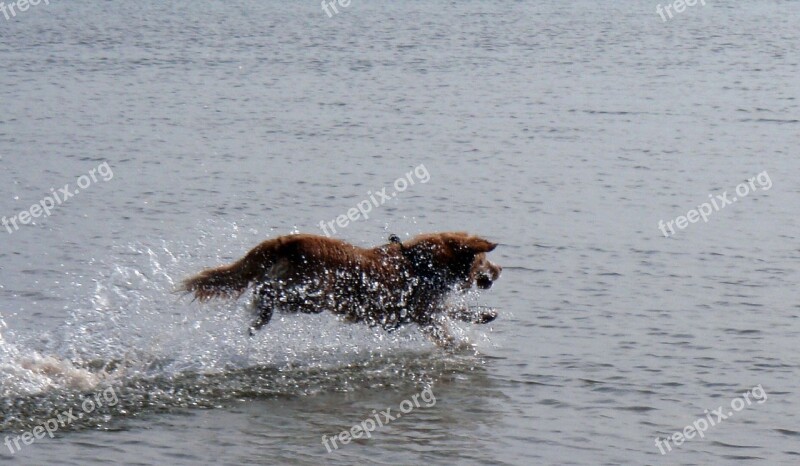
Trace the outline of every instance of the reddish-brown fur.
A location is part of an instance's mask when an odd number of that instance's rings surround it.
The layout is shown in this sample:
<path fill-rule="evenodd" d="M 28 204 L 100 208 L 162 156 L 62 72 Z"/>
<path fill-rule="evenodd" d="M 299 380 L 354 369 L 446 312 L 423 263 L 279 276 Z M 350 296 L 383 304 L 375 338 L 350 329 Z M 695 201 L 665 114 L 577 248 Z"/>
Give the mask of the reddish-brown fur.
<path fill-rule="evenodd" d="M 394 236 L 391 243 L 369 249 L 361 248 L 336 239 L 306 234 L 288 235 L 264 241 L 233 264 L 206 270 L 184 281 L 180 290 L 193 293 L 201 302 L 216 297 L 237 297 L 254 284 L 254 302 L 260 313 L 251 328 L 251 332 L 268 323 L 276 306 L 286 310 L 313 313 L 329 310 L 353 322 L 362 321 L 391 330 L 405 323 L 417 323 L 440 343 L 452 343 L 439 317 L 447 313 L 463 320 L 485 323 L 497 317 L 493 311 L 477 315 L 465 311 L 445 308 L 446 297 L 451 291 L 468 289 L 475 285 L 487 289 L 499 276 L 502 268 L 486 260 L 486 254 L 495 248 L 496 244 L 479 237 L 460 232 L 422 234 L 403 243 Z"/>

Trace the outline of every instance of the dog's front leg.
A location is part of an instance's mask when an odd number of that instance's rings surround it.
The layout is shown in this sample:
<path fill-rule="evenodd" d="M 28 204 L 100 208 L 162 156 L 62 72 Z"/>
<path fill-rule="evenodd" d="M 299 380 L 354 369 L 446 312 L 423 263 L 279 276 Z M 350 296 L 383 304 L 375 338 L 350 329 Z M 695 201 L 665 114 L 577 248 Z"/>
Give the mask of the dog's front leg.
<path fill-rule="evenodd" d="M 452 318 L 467 322 L 477 324 L 486 324 L 491 322 L 497 318 L 498 314 L 494 309 L 482 307 L 476 308 L 470 308 L 466 306 L 462 306 L 458 307 L 454 307 L 448 308 L 447 314 Z"/>
<path fill-rule="evenodd" d="M 423 332 L 429 338 L 438 346 L 444 349 L 454 349 L 457 345 L 457 341 L 450 332 L 444 319 L 439 318 L 437 319 L 432 319 L 424 324 L 420 324 Z"/>

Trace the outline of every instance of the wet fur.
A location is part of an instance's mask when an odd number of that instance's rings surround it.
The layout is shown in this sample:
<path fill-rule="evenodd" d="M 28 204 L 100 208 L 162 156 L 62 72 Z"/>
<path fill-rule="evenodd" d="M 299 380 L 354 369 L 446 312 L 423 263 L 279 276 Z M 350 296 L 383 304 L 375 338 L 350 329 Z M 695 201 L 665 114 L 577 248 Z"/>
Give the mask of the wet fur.
<path fill-rule="evenodd" d="M 361 248 L 337 239 L 307 234 L 287 235 L 265 241 L 232 264 L 206 270 L 184 281 L 180 290 L 191 293 L 199 300 L 238 297 L 252 285 L 257 317 L 250 328 L 251 334 L 268 323 L 276 307 L 288 311 L 315 313 L 329 310 L 351 322 L 361 322 L 391 330 L 408 323 L 416 323 L 439 344 L 445 346 L 453 343 L 443 320 L 445 315 L 477 323 L 488 323 L 498 315 L 493 311 L 476 312 L 446 307 L 446 299 L 452 291 L 470 289 L 473 285 L 488 289 L 500 274 L 502 268 L 488 261 L 485 255 L 498 245 L 485 239 L 462 232 L 447 232 L 421 235 L 404 242 L 395 236 L 390 238 L 390 243 L 370 249 Z"/>

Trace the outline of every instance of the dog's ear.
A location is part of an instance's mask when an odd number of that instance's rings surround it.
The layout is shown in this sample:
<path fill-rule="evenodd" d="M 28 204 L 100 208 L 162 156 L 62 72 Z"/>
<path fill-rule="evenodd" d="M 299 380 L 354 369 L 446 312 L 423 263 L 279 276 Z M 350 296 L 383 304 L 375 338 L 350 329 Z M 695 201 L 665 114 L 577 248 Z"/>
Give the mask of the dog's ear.
<path fill-rule="evenodd" d="M 498 244 L 479 237 L 474 236 L 466 239 L 465 242 L 465 246 L 477 254 L 484 253 L 492 251 L 496 248 Z"/>
<path fill-rule="evenodd" d="M 492 251 L 497 247 L 497 243 L 493 243 L 490 241 L 477 236 L 470 236 L 465 238 L 459 238 L 457 249 L 464 251 L 468 251 L 473 254 L 480 254 Z"/>

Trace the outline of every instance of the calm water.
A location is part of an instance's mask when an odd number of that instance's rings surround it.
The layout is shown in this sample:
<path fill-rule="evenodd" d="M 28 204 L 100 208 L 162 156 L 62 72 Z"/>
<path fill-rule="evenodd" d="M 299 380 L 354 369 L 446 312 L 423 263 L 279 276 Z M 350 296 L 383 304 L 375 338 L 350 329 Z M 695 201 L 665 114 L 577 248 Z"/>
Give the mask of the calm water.
<path fill-rule="evenodd" d="M 0 216 L 13 217 L 64 185 L 87 187 L 18 231 L 0 231 L 0 441 L 22 433 L 71 408 L 79 414 L 85 395 L 113 394 L 116 400 L 14 454 L 0 444 L 2 464 L 453 464 L 796 464 L 800 459 L 798 225 L 800 3 L 787 0 L 707 1 L 663 22 L 653 1 L 399 2 L 355 0 L 330 19 L 316 2 L 102 2 L 50 0 L 0 23 Z M 439 351 L 412 327 L 390 335 L 323 316 L 282 316 L 253 340 L 245 339 L 246 301 L 194 304 L 170 292 L 178 280 L 205 267 L 232 260 L 264 238 L 297 231 L 312 232 L 421 164 L 431 175 L 336 234 L 361 246 L 382 243 L 391 232 L 406 236 L 428 231 L 469 230 L 502 243 L 491 257 L 506 268 L 493 289 L 469 301 L 498 308 L 502 316 L 489 327 L 457 326 L 458 335 L 475 347 L 452 355 Z M 437 401 L 329 454 L 321 441 L 415 395 L 430 386 Z M 767 396 L 662 456 L 654 441 L 671 435 L 759 384 Z M 666 239 L 657 222 L 667 222 L 764 171 L 772 182 Z M 114 175 L 85 184 L 91 169 Z"/>

